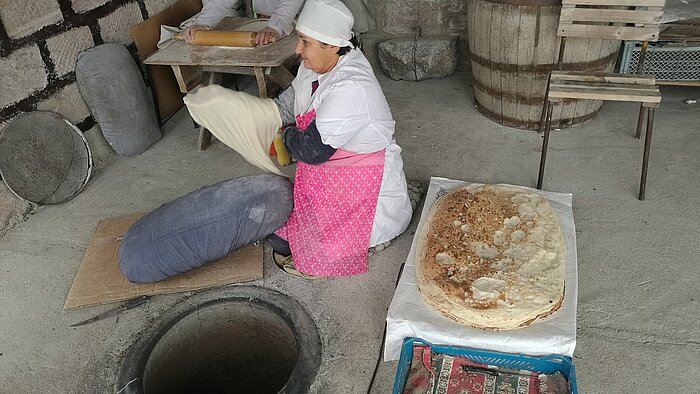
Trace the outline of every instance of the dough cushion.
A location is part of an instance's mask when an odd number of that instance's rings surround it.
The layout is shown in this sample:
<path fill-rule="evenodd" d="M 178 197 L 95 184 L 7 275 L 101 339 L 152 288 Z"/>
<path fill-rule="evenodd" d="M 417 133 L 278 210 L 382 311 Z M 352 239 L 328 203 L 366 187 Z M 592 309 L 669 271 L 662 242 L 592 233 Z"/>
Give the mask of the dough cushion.
<path fill-rule="evenodd" d="M 536 319 L 552 313 L 558 309 L 564 297 L 565 249 L 561 226 L 557 216 L 547 201 L 539 195 L 513 187 L 488 185 L 479 187 L 464 187 L 445 194 L 433 205 L 427 221 L 418 234 L 417 256 L 416 263 L 419 289 L 425 301 L 444 315 L 461 323 L 476 327 L 501 330 L 527 326 Z"/>
<path fill-rule="evenodd" d="M 269 148 L 277 132 L 282 125 L 280 115 L 276 105 L 272 99 L 259 98 L 245 93 L 224 88 L 218 85 L 210 85 L 191 92 L 185 96 L 184 101 L 192 117 L 197 123 L 206 128 L 218 139 L 241 155 L 245 160 L 259 168 L 274 174 L 285 176 L 273 162 L 269 155 Z"/>

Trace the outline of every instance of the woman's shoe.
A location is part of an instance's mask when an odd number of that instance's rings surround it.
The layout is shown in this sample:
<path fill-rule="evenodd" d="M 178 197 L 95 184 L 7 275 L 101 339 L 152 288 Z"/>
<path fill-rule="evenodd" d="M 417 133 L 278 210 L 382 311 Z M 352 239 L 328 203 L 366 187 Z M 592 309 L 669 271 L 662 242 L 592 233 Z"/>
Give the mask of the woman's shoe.
<path fill-rule="evenodd" d="M 287 256 L 278 253 L 273 251 L 273 258 L 275 265 L 279 268 L 284 272 L 290 275 L 300 278 L 310 280 L 319 279 L 322 277 L 310 275 L 297 270 L 293 259 L 291 255 Z"/>

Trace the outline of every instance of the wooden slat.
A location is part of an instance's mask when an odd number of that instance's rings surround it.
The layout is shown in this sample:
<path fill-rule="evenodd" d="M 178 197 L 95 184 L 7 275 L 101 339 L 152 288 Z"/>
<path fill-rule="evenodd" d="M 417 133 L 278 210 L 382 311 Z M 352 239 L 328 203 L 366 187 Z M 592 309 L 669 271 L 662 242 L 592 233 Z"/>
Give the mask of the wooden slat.
<path fill-rule="evenodd" d="M 624 6 L 636 6 L 663 7 L 665 4 L 665 0 L 563 0 L 561 4 L 567 5 L 571 4 L 576 5 L 594 5 L 617 6 L 615 5 Z"/>
<path fill-rule="evenodd" d="M 663 10 L 653 11 L 627 10 L 611 9 L 575 8 L 562 8 L 561 12 L 560 21 L 565 22 L 573 22 L 577 21 L 586 22 L 618 22 L 644 24 L 658 24 L 663 14 Z"/>
<path fill-rule="evenodd" d="M 501 10 L 502 6 L 493 2 L 493 12 L 490 21 L 489 41 L 490 53 L 489 59 L 501 64 L 505 63 L 501 57 L 503 42 L 501 36 L 504 31 L 502 24 L 504 14 Z M 495 68 L 490 69 L 491 78 L 491 82 L 490 86 L 498 92 L 503 92 L 502 85 L 502 70 Z M 503 102 L 502 97 L 494 97 L 492 111 L 501 117 L 500 121 L 502 124 L 503 108 Z"/>
<path fill-rule="evenodd" d="M 628 90 L 618 90 L 599 88 L 594 90 L 586 88 L 568 87 L 558 87 L 550 86 L 550 90 L 549 95 L 550 99 L 590 99 L 595 100 L 618 101 L 644 102 L 651 103 L 660 103 L 661 99 L 660 93 L 654 92 L 641 91 L 632 89 Z"/>
<path fill-rule="evenodd" d="M 518 53 L 521 49 L 519 42 L 520 35 L 519 26 L 521 17 L 519 12 L 505 12 L 502 16 L 502 33 L 501 59 L 508 64 L 518 64 Z M 509 72 L 501 73 L 501 87 L 504 94 L 502 101 L 502 110 L 505 118 L 517 118 L 517 99 L 513 99 L 517 92 L 517 84 L 520 77 L 517 73 Z"/>
<path fill-rule="evenodd" d="M 691 81 L 658 81 L 657 83 L 660 85 L 687 86 L 698 87 L 700 87 L 700 80 L 695 80 Z"/>
<path fill-rule="evenodd" d="M 625 40 L 650 41 L 657 41 L 659 30 L 658 26 L 648 27 L 624 27 L 608 26 L 559 24 L 558 36 L 591 38 Z"/>
<path fill-rule="evenodd" d="M 518 39 L 517 64 L 525 66 L 530 66 L 534 64 L 535 54 L 535 38 L 540 31 L 537 22 L 537 13 L 533 12 L 526 12 L 525 7 L 521 7 L 520 18 L 518 30 Z M 540 88 L 534 81 L 535 73 L 519 73 L 517 80 L 517 91 L 518 96 L 516 106 L 516 118 L 523 120 L 537 119 L 537 107 L 541 110 L 542 104 L 537 105 L 522 99 L 524 97 L 536 97 L 540 96 L 544 99 L 545 86 Z"/>
<path fill-rule="evenodd" d="M 660 91 L 656 85 L 639 85 L 623 83 L 622 84 L 603 82 L 573 81 L 561 81 L 550 85 L 550 89 L 569 88 L 575 88 L 595 90 L 597 89 L 604 90 L 631 90 L 651 93 Z"/>
<path fill-rule="evenodd" d="M 552 71 L 551 78 L 552 83 L 556 83 L 560 81 L 583 81 L 598 82 L 623 83 L 643 85 L 655 85 L 655 78 L 653 75 L 643 74 L 629 74 L 607 73 L 591 73 L 564 71 Z"/>

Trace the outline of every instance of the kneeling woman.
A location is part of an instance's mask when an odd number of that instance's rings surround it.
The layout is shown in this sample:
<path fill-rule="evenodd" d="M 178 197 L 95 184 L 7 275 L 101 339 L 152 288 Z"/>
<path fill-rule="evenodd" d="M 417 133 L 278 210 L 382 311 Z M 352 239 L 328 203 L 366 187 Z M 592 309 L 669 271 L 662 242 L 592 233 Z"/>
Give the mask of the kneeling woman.
<path fill-rule="evenodd" d="M 300 273 L 317 276 L 345 276 L 368 272 L 368 248 L 391 240 L 406 229 L 412 215 L 399 147 L 393 137 L 395 124 L 385 97 L 368 61 L 355 44 L 351 30 L 354 22 L 351 12 L 339 0 L 308 0 L 300 14 L 296 28 L 298 36 L 296 51 L 303 61 L 292 84 L 294 95 L 293 113 L 296 118 L 296 125 L 285 128 L 283 138 L 287 149 L 299 162 L 296 170 L 294 192 L 294 209 L 286 224 L 275 233 L 288 242 L 288 247 L 278 239 L 272 239 L 278 263 L 281 255 L 290 254 L 294 260 L 287 259 L 287 269 L 295 267 Z"/>

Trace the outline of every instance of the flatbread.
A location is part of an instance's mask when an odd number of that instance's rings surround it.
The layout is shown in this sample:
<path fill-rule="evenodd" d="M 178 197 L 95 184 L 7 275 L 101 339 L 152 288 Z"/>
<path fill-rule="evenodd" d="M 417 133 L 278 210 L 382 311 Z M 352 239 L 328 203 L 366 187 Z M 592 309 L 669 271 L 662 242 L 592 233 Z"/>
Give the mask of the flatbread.
<path fill-rule="evenodd" d="M 527 326 L 536 319 L 552 313 L 559 308 L 564 298 L 565 258 L 565 247 L 562 230 L 558 217 L 547 201 L 537 194 L 513 187 L 489 185 L 477 187 L 463 187 L 443 195 L 433 206 L 426 222 L 418 234 L 416 266 L 419 290 L 424 300 L 442 314 L 461 323 L 479 328 L 503 330 Z"/>

